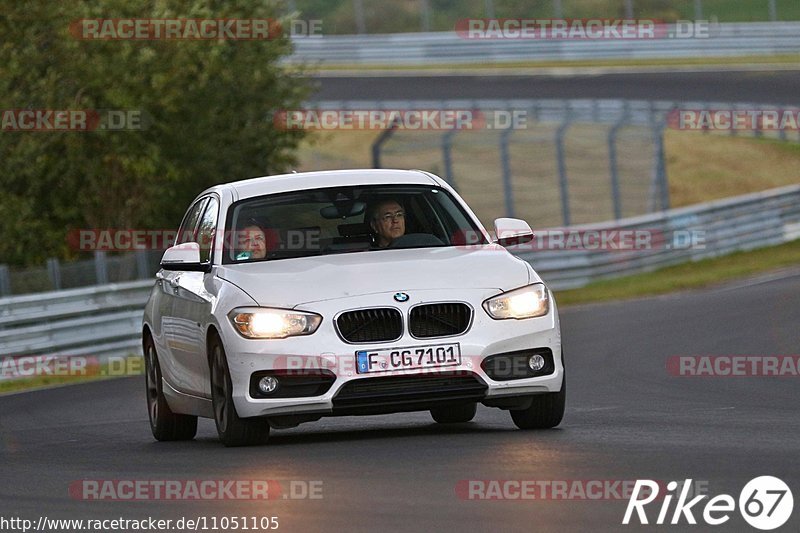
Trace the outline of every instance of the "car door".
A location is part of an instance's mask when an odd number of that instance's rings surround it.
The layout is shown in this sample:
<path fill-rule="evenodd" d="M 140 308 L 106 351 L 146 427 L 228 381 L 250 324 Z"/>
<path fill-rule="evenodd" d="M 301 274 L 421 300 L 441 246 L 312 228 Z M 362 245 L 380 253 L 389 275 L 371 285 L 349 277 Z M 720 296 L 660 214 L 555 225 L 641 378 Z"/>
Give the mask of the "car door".
<path fill-rule="evenodd" d="M 205 332 L 211 312 L 212 303 L 214 298 L 213 273 L 181 271 L 174 281 L 175 290 L 172 315 L 173 333 L 172 353 L 177 371 L 181 372 L 181 385 L 184 393 L 210 398 L 210 378 L 205 346 L 206 342 Z M 212 263 L 215 244 L 220 202 L 216 196 L 210 196 L 197 226 L 196 241 L 200 246 L 200 259 L 202 263 Z"/>
<path fill-rule="evenodd" d="M 158 346 L 159 352 L 165 356 L 161 358 L 162 373 L 167 382 L 179 390 L 184 390 L 188 385 L 185 370 L 176 358 L 176 354 L 180 355 L 180 349 L 182 333 L 184 326 L 175 316 L 175 304 L 180 291 L 179 281 L 183 272 L 160 269 L 156 276 L 159 289 L 157 307 L 160 318 L 160 326 L 163 333 L 162 344 Z M 203 197 L 190 206 L 181 224 L 175 244 L 180 244 L 196 241 L 197 227 L 209 198 Z"/>

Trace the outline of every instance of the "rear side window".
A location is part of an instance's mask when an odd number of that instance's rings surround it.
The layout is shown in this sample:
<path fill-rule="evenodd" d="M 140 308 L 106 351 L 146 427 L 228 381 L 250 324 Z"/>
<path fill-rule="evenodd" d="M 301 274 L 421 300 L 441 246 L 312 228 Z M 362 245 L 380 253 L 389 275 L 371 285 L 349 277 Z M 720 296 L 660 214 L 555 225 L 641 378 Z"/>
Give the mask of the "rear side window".
<path fill-rule="evenodd" d="M 197 224 L 207 200 L 207 198 L 202 198 L 192 205 L 185 215 L 177 236 L 176 244 L 182 244 L 188 242 L 196 242 L 196 236 Z"/>

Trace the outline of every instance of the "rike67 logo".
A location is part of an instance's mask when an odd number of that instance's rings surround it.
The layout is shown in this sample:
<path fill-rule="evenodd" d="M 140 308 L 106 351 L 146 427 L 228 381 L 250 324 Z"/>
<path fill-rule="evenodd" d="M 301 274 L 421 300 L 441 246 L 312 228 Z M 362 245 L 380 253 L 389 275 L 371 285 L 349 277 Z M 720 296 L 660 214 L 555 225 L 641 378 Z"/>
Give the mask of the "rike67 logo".
<path fill-rule="evenodd" d="M 654 524 L 661 525 L 667 523 L 675 525 L 685 520 L 687 524 L 697 524 L 695 513 L 700 514 L 702 519 L 706 524 L 714 526 L 726 523 L 737 508 L 737 503 L 733 496 L 725 494 L 715 496 L 706 501 L 704 506 L 697 505 L 709 496 L 705 494 L 689 499 L 692 480 L 688 478 L 682 485 L 675 481 L 668 482 L 665 494 L 659 494 L 660 485 L 656 481 L 648 480 L 637 480 L 623 517 L 622 524 L 630 524 L 635 512 L 640 524 L 650 524 L 644 507 L 657 500 L 661 500 L 661 506 Z M 749 481 L 740 492 L 738 499 L 738 509 L 744 520 L 753 527 L 760 530 L 773 530 L 785 524 L 791 516 L 793 508 L 793 497 L 790 488 L 781 479 L 771 476 L 760 476 Z M 675 495 L 677 500 L 670 517 L 670 508 Z"/>

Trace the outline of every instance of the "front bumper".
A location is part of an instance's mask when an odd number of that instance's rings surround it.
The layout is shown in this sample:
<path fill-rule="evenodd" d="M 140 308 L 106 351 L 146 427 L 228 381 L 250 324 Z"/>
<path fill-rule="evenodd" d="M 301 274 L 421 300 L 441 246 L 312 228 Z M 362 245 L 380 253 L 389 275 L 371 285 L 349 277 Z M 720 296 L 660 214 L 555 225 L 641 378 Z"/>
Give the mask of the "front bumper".
<path fill-rule="evenodd" d="M 400 304 L 391 302 L 407 316 L 407 309 L 421 302 L 466 301 L 475 309 L 472 325 L 464 334 L 452 337 L 419 339 L 411 338 L 406 327 L 401 338 L 395 341 L 361 345 L 346 343 L 337 334 L 331 317 L 343 309 L 384 306 L 394 293 L 382 293 L 339 300 L 324 301 L 302 306 L 302 310 L 320 313 L 324 318 L 318 330 L 312 335 L 276 340 L 259 340 L 245 339 L 237 333 L 226 319 L 221 333 L 226 350 L 233 387 L 233 399 L 238 415 L 243 418 L 261 416 L 371 414 L 402 411 L 423 410 L 438 404 L 468 401 L 482 401 L 490 405 L 502 405 L 502 399 L 561 390 L 564 370 L 557 307 L 551 297 L 551 311 L 544 317 L 522 320 L 494 320 L 481 308 L 481 302 L 498 293 L 492 289 L 472 289 L 458 293 L 461 298 L 453 298 L 452 291 L 414 291 L 415 299 Z M 356 350 L 423 346 L 458 342 L 462 356 L 461 364 L 444 368 L 374 372 L 360 375 L 356 370 Z M 325 392 L 316 396 L 281 398 L 258 398 L 251 391 L 251 376 L 258 371 L 288 370 L 332 371 L 334 381 Z M 503 380 L 493 380 L 480 365 L 490 355 L 537 348 L 552 350 L 553 373 L 537 377 Z"/>

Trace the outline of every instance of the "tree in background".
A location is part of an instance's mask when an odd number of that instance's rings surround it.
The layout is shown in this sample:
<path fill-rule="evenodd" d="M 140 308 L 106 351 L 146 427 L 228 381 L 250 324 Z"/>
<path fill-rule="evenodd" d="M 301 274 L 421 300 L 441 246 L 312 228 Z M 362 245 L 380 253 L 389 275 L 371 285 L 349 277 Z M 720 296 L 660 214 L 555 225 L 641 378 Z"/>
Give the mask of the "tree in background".
<path fill-rule="evenodd" d="M 210 19 L 235 18 L 258 19 L 275 18 L 278 10 L 263 3 L 204 0 L 131 0 L 51 2 L 37 1 L 7 3 L 0 17 L 0 109 L 134 110 L 143 114 L 144 129 L 123 131 L 51 132 L 0 131 L 0 262 L 15 265 L 41 264 L 47 257 L 71 258 L 77 254 L 67 244 L 68 231 L 79 228 L 116 228 L 175 229 L 187 205 L 201 190 L 213 184 L 286 170 L 294 163 L 293 153 L 304 132 L 279 130 L 269 118 L 276 110 L 297 107 L 309 92 L 300 75 L 280 65 L 280 60 L 292 51 L 287 36 L 266 40 L 80 40 L 70 32 L 70 24 L 81 18 Z"/>

